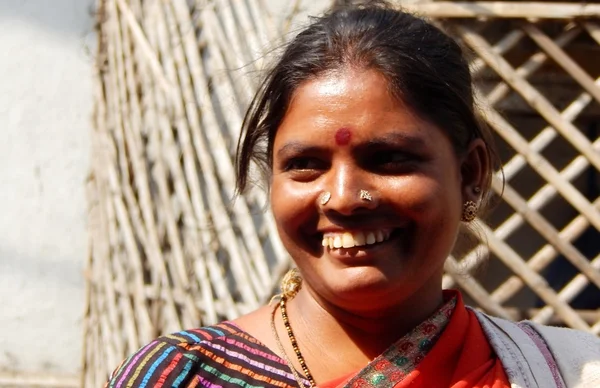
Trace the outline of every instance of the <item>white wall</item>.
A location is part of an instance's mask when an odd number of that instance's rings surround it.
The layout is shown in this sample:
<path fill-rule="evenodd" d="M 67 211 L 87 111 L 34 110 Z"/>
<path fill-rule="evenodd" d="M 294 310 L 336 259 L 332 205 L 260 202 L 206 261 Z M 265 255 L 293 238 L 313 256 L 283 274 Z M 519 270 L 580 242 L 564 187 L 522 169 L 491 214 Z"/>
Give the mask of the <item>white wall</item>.
<path fill-rule="evenodd" d="M 0 369 L 31 371 L 47 371 L 74 374 L 80 370 L 82 335 L 81 325 L 84 302 L 84 283 L 83 272 L 87 246 L 84 183 L 88 171 L 89 139 L 92 103 L 92 61 L 86 51 L 86 44 L 93 43 L 93 0 L 0 0 L 0 304 Z"/>

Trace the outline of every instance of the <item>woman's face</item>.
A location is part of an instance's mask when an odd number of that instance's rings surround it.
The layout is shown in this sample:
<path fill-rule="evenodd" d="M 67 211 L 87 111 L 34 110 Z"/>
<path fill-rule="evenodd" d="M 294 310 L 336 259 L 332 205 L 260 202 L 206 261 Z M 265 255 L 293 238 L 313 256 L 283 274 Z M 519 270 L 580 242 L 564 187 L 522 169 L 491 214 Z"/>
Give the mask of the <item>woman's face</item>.
<path fill-rule="evenodd" d="M 318 297 L 345 309 L 364 310 L 389 308 L 420 292 L 440 293 L 443 264 L 456 241 L 462 209 L 463 191 L 460 163 L 447 136 L 437 127 L 423 120 L 391 95 L 385 78 L 374 70 L 344 70 L 305 82 L 297 89 L 274 140 L 271 191 L 272 209 L 282 241 L 303 274 L 305 285 Z M 360 198 L 360 190 L 367 190 L 372 197 L 371 202 Z M 322 206 L 319 195 L 330 192 L 330 200 Z"/>

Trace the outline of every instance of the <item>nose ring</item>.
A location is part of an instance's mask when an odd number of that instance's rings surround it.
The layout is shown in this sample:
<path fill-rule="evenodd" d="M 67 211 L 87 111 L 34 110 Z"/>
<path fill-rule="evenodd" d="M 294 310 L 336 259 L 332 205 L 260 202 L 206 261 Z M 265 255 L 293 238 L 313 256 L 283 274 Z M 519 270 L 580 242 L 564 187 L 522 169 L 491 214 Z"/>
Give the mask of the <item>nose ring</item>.
<path fill-rule="evenodd" d="M 318 200 L 320 205 L 323 206 L 327 204 L 331 197 L 331 193 L 327 191 L 323 191 L 319 196 L 319 198 Z"/>
<path fill-rule="evenodd" d="M 359 197 L 360 199 L 365 201 L 370 202 L 372 201 L 372 196 L 369 191 L 365 190 L 360 190 Z"/>

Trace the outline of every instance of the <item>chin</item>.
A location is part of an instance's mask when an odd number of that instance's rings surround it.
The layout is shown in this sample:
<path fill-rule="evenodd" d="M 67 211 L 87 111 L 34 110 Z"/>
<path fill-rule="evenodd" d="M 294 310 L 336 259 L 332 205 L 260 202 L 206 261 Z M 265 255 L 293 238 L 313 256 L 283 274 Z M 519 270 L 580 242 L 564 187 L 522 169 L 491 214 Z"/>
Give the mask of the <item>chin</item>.
<path fill-rule="evenodd" d="M 391 278 L 378 268 L 372 267 L 352 267 L 334 271 L 327 271 L 332 274 L 326 279 L 321 281 L 317 288 L 316 292 L 326 298 L 332 303 L 349 311 L 353 310 L 358 311 L 373 310 L 384 308 L 388 305 L 394 304 L 395 300 L 399 296 L 403 294 L 403 280 L 399 279 Z"/>

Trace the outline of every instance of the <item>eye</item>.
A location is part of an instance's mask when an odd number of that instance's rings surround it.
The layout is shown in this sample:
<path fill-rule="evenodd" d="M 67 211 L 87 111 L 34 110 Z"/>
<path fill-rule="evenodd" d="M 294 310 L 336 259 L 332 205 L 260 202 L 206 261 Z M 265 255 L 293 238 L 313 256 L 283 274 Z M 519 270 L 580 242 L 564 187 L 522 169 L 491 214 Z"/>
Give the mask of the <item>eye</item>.
<path fill-rule="evenodd" d="M 307 181 L 315 179 L 326 169 L 328 168 L 328 163 L 318 158 L 312 157 L 293 157 L 286 161 L 284 165 L 284 171 L 292 176 L 293 180 L 303 181 Z"/>
<path fill-rule="evenodd" d="M 372 169 L 381 171 L 387 173 L 398 173 L 410 170 L 414 167 L 416 162 L 418 162 L 418 157 L 405 151 L 393 150 L 381 150 L 370 157 L 368 163 Z"/>
<path fill-rule="evenodd" d="M 302 170 L 309 170 L 322 169 L 325 164 L 321 161 L 312 157 L 296 157 L 287 161 L 285 167 L 285 171 Z"/>

